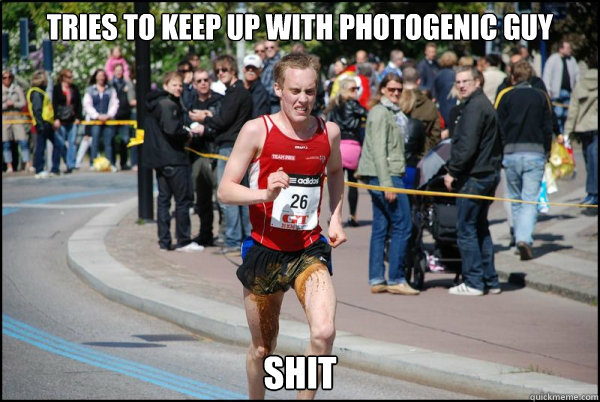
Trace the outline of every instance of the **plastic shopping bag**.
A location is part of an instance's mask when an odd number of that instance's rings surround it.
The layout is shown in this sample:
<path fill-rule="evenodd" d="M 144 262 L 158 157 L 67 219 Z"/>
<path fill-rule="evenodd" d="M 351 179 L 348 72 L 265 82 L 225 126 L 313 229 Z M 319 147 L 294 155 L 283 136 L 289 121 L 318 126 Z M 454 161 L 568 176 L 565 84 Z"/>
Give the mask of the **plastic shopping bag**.
<path fill-rule="evenodd" d="M 540 193 L 538 199 L 538 205 L 537 203 L 538 212 L 543 214 L 547 214 L 550 210 L 548 205 L 549 201 L 548 197 L 546 177 L 544 172 L 544 177 L 541 184 Z"/>
<path fill-rule="evenodd" d="M 545 166 L 544 177 L 547 187 L 547 192 L 548 194 L 552 194 L 558 191 L 557 183 L 556 182 L 554 178 L 552 169 L 552 165 L 548 162 Z"/>
<path fill-rule="evenodd" d="M 563 144 L 553 141 L 551 150 L 550 163 L 552 166 L 553 175 L 554 179 L 568 179 L 572 177 L 575 171 L 574 167 L 574 160 L 572 156 L 568 151 Z"/>
<path fill-rule="evenodd" d="M 99 171 L 109 171 L 111 170 L 111 166 L 110 162 L 106 157 L 102 156 L 99 156 L 94 159 L 93 164 L 94 170 Z"/>

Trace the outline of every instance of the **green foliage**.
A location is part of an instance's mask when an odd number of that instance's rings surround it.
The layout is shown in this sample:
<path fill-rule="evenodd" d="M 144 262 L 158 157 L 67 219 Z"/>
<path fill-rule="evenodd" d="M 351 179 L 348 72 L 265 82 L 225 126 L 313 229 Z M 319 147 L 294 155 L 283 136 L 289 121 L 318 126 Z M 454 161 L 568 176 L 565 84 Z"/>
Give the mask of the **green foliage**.
<path fill-rule="evenodd" d="M 19 18 L 32 18 L 36 26 L 36 39 L 33 43 L 39 50 L 43 39 L 48 37 L 48 24 L 45 14 L 54 13 L 82 14 L 87 13 L 114 13 L 118 16 L 117 27 L 120 36 L 113 42 L 58 41 L 54 43 L 55 71 L 68 67 L 74 71 L 75 83 L 82 87 L 86 85 L 90 75 L 97 68 L 103 68 L 111 48 L 118 44 L 132 68 L 135 61 L 135 42 L 125 40 L 125 24 L 121 15 L 134 12 L 134 2 L 2 2 L 2 30 L 9 33 L 10 53 L 9 66 L 18 66 L 20 76 L 26 78 L 41 64 L 41 50 L 26 61 L 19 60 Z M 152 80 L 157 83 L 164 72 L 175 69 L 177 64 L 192 50 L 198 54 L 203 67 L 210 68 L 212 58 L 223 53 L 234 54 L 236 45 L 226 37 L 227 14 L 236 12 L 241 4 L 236 2 L 152 2 L 149 11 L 155 16 L 156 36 L 151 42 L 151 64 Z M 244 2 L 248 12 L 259 14 L 263 28 L 256 32 L 254 41 L 266 38 L 265 13 L 334 13 L 334 41 L 313 41 L 305 43 L 309 51 L 319 56 L 324 69 L 339 56 L 345 56 L 352 60 L 357 49 L 364 49 L 386 61 L 392 48 L 401 48 L 407 56 L 420 60 L 426 40 L 406 41 L 358 41 L 353 38 L 343 41 L 338 39 L 338 17 L 339 13 L 358 14 L 398 14 L 482 13 L 486 11 L 487 2 L 353 2 Z M 597 3 L 587 2 L 568 3 L 568 17 L 561 21 L 553 21 L 548 46 L 549 51 L 564 35 L 572 41 L 576 58 L 580 59 L 589 53 L 590 48 L 597 48 Z M 160 40 L 161 26 L 161 13 L 214 13 L 221 16 L 223 25 L 212 41 L 164 41 Z M 439 52 L 451 47 L 458 52 L 482 54 L 485 41 L 459 43 L 451 42 L 438 42 Z M 500 15 L 514 11 L 514 2 L 495 2 L 492 7 Z M 280 47 L 286 52 L 290 52 L 293 42 L 281 42 Z M 539 41 L 529 42 L 530 48 L 539 49 Z M 253 43 L 245 43 L 247 51 L 251 51 Z M 539 3 L 533 3 L 534 11 L 539 8 Z"/>

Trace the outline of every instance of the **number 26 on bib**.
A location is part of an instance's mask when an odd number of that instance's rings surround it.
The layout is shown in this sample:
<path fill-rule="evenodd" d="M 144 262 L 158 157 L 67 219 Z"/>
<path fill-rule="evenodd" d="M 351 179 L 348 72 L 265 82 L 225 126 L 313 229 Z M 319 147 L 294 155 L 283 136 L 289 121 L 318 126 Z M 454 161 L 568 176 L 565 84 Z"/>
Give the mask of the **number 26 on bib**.
<path fill-rule="evenodd" d="M 309 175 L 299 175 L 289 174 L 290 180 L 290 186 L 286 189 L 282 190 L 273 203 L 272 215 L 270 223 L 272 227 L 291 230 L 312 230 L 318 225 L 318 209 L 320 204 L 321 186 L 322 177 L 317 175 L 313 176 Z"/>

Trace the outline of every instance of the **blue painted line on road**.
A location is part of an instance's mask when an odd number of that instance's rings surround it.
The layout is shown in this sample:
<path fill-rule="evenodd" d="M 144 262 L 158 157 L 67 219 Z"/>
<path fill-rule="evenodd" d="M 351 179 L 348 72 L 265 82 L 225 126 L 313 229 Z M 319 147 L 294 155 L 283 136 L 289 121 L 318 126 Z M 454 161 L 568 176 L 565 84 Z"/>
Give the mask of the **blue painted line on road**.
<path fill-rule="evenodd" d="M 85 197 L 103 195 L 118 193 L 122 192 L 131 191 L 126 189 L 112 189 L 108 190 L 102 190 L 82 192 L 69 193 L 43 197 L 29 200 L 22 201 L 21 203 L 31 205 L 39 204 L 43 204 L 67 200 Z M 20 210 L 20 208 L 13 208 L 15 207 L 6 208 L 2 207 L 2 216 L 5 216 Z"/>
<path fill-rule="evenodd" d="M 89 348 L 72 343 L 35 328 L 3 314 L 2 318 L 3 324 L 3 333 L 47 351 L 85 363 L 129 376 L 166 388 L 201 399 L 247 399 L 247 397 L 221 388 L 183 377 L 146 365 L 137 363 L 95 351 Z"/>

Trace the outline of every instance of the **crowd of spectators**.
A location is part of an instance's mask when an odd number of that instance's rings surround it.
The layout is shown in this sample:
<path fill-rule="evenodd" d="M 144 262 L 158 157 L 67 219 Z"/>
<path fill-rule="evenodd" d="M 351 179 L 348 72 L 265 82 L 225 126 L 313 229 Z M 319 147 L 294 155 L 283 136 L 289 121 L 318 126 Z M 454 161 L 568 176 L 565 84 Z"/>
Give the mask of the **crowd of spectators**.
<path fill-rule="evenodd" d="M 583 144 L 587 175 L 585 204 L 597 204 L 597 52 L 590 56 L 584 72 L 573 56 L 571 44 L 563 39 L 558 45 L 558 51 L 548 58 L 541 77 L 537 76 L 526 47 L 518 45 L 508 55 L 490 54 L 480 58 L 466 54 L 459 57 L 453 50 L 445 50 L 438 59 L 436 43 L 427 43 L 418 61 L 397 48 L 391 51 L 387 65 L 379 56 L 360 49 L 353 56 L 340 54 L 330 66 L 322 66 L 328 77 L 319 81 L 312 114 L 337 123 L 341 129 L 343 165 L 349 182 L 364 180 L 370 184 L 401 188 L 416 188 L 416 165 L 429 150 L 448 137 L 455 143 L 465 136 L 465 122 L 460 120 L 473 109 L 490 114 L 501 139 L 506 190 L 511 198 L 534 202 L 539 194 L 545 164 L 548 159 L 552 137 L 568 146 L 573 139 Z M 191 53 L 177 65 L 177 72 L 165 82 L 161 97 L 178 103 L 182 119 L 174 132 L 168 135 L 197 152 L 180 151 L 189 165 L 177 180 L 189 180 L 189 186 L 169 187 L 169 168 L 153 165 L 162 184 L 162 220 L 166 219 L 167 196 L 173 195 L 181 201 L 177 211 L 193 205 L 200 219 L 200 233 L 193 238 L 188 234 L 187 223 L 181 223 L 177 247 L 222 245 L 224 254 L 237 256 L 242 241 L 250 231 L 247 206 L 218 206 L 220 221 L 218 235 L 213 232 L 214 191 L 225 167 L 225 161 L 199 157 L 197 153 L 229 155 L 240 130 L 249 119 L 278 112 L 281 106 L 274 87 L 274 69 L 283 54 L 277 41 L 262 41 L 254 44 L 252 53 L 243 58 L 241 65 L 231 55 L 221 55 L 212 59 L 212 70 L 200 68 L 198 55 Z M 73 82 L 73 72 L 65 68 L 59 72 L 51 97 L 47 91 L 48 76 L 42 70 L 34 74 L 28 92 L 21 88 L 10 71 L 3 71 L 3 121 L 27 109 L 32 117 L 35 139 L 32 153 L 26 125 L 21 124 L 3 124 L 3 158 L 8 173 L 21 169 L 34 170 L 36 179 L 70 172 L 81 167 L 87 151 L 91 148 L 89 162 L 92 169 L 102 147 L 113 172 L 137 167 L 137 149 L 125 147 L 133 135 L 132 126 L 105 124 L 109 120 L 129 120 L 135 118 L 137 103 L 129 65 L 118 46 L 111 50 L 104 68 L 95 70 L 89 80 L 89 86 L 80 92 Z M 372 292 L 418 294 L 403 278 L 404 255 L 410 232 L 410 199 L 403 194 L 369 191 L 372 199 L 373 215 L 369 276 Z M 508 211 L 513 245 L 517 246 L 523 260 L 532 259 L 532 236 L 537 215 L 537 207 L 514 205 Z M 348 188 L 348 227 L 360 226 L 357 216 L 358 191 Z M 388 256 L 390 263 L 388 280 L 383 273 L 384 243 L 389 235 L 394 245 Z M 468 181 L 466 176 L 449 178 L 449 188 L 457 190 Z M 165 249 L 173 248 L 163 226 L 159 244 Z M 19 145 L 21 165 L 13 161 L 12 141 Z M 77 136 L 81 122 L 86 120 L 94 123 L 86 125 L 77 151 Z M 291 52 L 308 53 L 303 43 L 295 43 Z M 47 140 L 53 145 L 51 161 L 45 162 Z M 471 280 L 469 287 L 482 292 L 481 282 Z M 462 174 L 453 161 L 449 173 Z M 535 161 L 535 175 L 526 169 Z M 498 184 L 493 176 L 488 191 Z M 181 79 L 181 91 L 172 88 Z M 120 138 L 120 147 L 115 149 L 115 137 Z M 477 211 L 487 211 L 487 207 L 479 206 Z M 60 172 L 61 158 L 66 168 Z M 458 80 L 458 71 L 466 79 Z"/>

